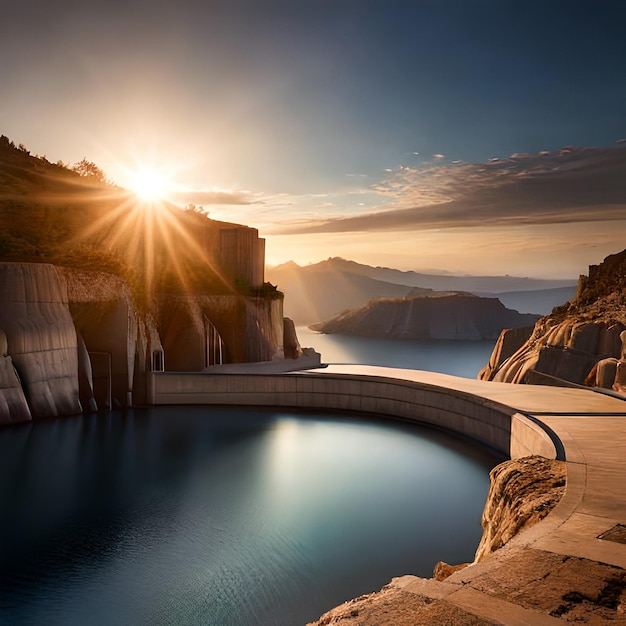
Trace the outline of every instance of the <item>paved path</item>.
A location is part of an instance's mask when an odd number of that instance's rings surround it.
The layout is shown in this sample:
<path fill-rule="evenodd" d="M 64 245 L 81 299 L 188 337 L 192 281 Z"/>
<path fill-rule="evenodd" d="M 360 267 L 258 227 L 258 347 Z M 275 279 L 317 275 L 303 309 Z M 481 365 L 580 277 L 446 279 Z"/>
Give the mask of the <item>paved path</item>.
<path fill-rule="evenodd" d="M 552 429 L 563 443 L 567 465 L 567 485 L 565 494 L 557 506 L 543 521 L 514 539 L 502 551 L 503 556 L 464 569 L 442 582 L 408 576 L 394 582 L 401 590 L 448 602 L 493 624 L 561 624 L 566 618 L 576 622 L 576 607 L 559 618 L 529 607 L 533 600 L 516 602 L 514 593 L 494 590 L 497 586 L 489 576 L 493 570 L 521 568 L 524 554 L 537 561 L 537 571 L 542 559 L 547 563 L 563 563 L 574 556 L 570 563 L 578 563 L 589 579 L 594 566 L 604 577 L 608 565 L 626 568 L 626 544 L 598 538 L 601 534 L 626 523 L 626 401 L 614 396 L 586 389 L 522 385 L 480 381 L 427 372 L 355 365 L 332 365 L 316 371 L 320 373 L 397 378 L 459 390 L 504 404 L 540 420 Z M 621 606 L 610 614 L 593 610 L 579 619 L 584 623 L 626 623 L 626 592 L 622 587 Z M 577 595 L 573 602 L 584 603 Z"/>

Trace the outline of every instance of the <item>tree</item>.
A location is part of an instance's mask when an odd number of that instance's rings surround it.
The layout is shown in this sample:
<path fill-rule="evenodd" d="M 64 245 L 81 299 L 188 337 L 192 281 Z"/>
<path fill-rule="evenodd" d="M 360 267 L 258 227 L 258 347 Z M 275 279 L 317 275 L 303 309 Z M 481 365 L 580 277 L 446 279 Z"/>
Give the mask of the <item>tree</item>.
<path fill-rule="evenodd" d="M 106 182 L 106 177 L 103 171 L 94 163 L 84 158 L 72 166 L 72 170 L 80 175 L 80 176 L 92 178 L 100 182 Z"/>

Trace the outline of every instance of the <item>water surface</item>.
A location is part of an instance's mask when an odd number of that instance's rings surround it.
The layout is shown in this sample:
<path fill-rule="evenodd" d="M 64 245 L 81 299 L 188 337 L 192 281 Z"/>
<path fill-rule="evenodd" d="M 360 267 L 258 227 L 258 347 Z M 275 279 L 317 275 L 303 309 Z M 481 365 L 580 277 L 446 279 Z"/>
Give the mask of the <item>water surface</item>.
<path fill-rule="evenodd" d="M 303 347 L 313 347 L 321 354 L 323 363 L 342 363 L 374 365 L 430 371 L 470 378 L 476 378 L 478 373 L 488 362 L 496 340 L 416 340 L 394 339 L 376 339 L 337 334 L 323 334 L 312 331 L 304 326 L 298 326 L 297 332 L 300 343 Z"/>
<path fill-rule="evenodd" d="M 171 624 L 235 626 L 304 624 L 342 601 L 380 588 L 393 577 L 407 573 L 428 577 L 438 559 L 454 563 L 471 560 L 481 534 L 480 519 L 488 488 L 488 470 L 501 459 L 452 436 L 424 428 L 357 417 L 199 407 L 164 407 L 118 414 L 70 418 L 0 429 L 0 622 L 10 624 Z"/>

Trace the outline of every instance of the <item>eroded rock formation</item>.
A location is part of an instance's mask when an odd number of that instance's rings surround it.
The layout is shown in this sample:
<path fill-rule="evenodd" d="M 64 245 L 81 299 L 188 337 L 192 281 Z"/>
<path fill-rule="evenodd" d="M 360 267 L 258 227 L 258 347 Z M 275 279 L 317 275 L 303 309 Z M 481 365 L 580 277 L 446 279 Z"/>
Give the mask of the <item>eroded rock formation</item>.
<path fill-rule="evenodd" d="M 504 382 L 557 384 L 572 383 L 603 387 L 623 392 L 626 388 L 626 365 L 624 352 L 626 323 L 626 250 L 618 254 L 607 257 L 600 266 L 590 266 L 589 277 L 581 276 L 577 293 L 573 301 L 555 309 L 551 315 L 541 318 L 525 341 L 520 342 L 521 336 L 514 337 L 510 331 L 503 331 L 488 365 L 479 374 L 480 379 Z M 502 348 L 506 344 L 510 345 L 508 349 Z"/>
<path fill-rule="evenodd" d="M 566 462 L 546 459 L 540 456 L 532 456 L 504 462 L 495 467 L 490 473 L 491 485 L 482 517 L 483 534 L 474 561 L 479 562 L 495 551 L 502 547 L 511 539 L 523 530 L 532 526 L 541 520 L 553 509 L 564 493 L 566 480 Z"/>

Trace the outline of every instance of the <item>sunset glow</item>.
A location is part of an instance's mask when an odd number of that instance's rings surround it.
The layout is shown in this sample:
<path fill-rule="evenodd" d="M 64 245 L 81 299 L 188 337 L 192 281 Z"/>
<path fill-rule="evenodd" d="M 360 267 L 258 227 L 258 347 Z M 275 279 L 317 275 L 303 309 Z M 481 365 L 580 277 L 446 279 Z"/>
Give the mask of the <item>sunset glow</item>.
<path fill-rule="evenodd" d="M 152 202 L 166 199 L 168 193 L 171 189 L 171 183 L 165 175 L 153 169 L 142 169 L 135 174 L 131 184 L 131 189 L 142 201 Z"/>
<path fill-rule="evenodd" d="M 453 271 L 576 276 L 618 249 L 626 212 L 626 140 L 623 116 L 626 82 L 620 78 L 626 51 L 623 2 L 557 0 L 548 3 L 459 1 L 451 3 L 426 1 L 316 2 L 269 2 L 207 3 L 187 0 L 148 10 L 140 0 L 129 0 L 112 13 L 88 3 L 54 10 L 38 0 L 39 11 L 25 3 L 11 3 L 4 21 L 12 26 L 0 43 L 0 54 L 15 61 L 0 68 L 3 133 L 53 162 L 75 163 L 85 156 L 103 169 L 108 178 L 146 202 L 166 200 L 181 206 L 193 204 L 215 219 L 255 226 L 268 241 L 268 261 L 306 263 L 341 254 L 366 264 L 399 264 L 401 269 L 429 268 Z"/>

